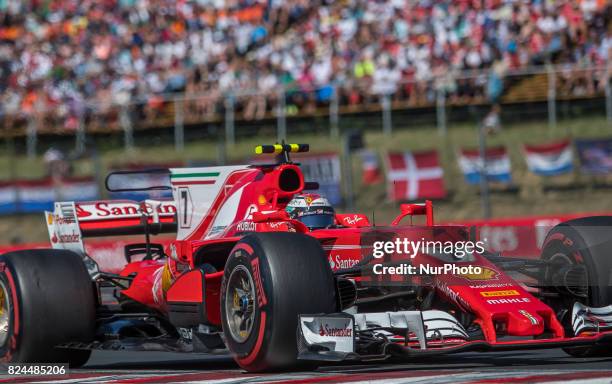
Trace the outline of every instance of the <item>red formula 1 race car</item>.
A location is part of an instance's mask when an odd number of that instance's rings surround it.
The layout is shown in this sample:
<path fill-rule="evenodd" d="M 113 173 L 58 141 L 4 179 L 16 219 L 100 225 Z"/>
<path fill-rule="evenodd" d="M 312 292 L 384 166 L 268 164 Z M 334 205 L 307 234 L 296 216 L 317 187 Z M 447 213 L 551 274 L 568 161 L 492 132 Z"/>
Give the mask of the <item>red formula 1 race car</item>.
<path fill-rule="evenodd" d="M 85 363 L 93 350 L 175 351 L 189 353 L 216 353 L 228 350 L 243 369 L 257 371 L 311 367 L 322 362 L 409 359 L 414 357 L 474 350 L 487 351 L 559 347 L 573 355 L 590 356 L 609 353 L 612 339 L 611 238 L 612 217 L 594 217 L 566 222 L 549 231 L 540 259 L 509 259 L 481 248 L 477 232 L 464 227 L 434 225 L 432 203 L 402 205 L 398 217 L 388 226 L 374 226 L 361 214 L 336 214 L 323 197 L 306 191 L 318 189 L 315 181 L 305 181 L 299 165 L 290 161 L 289 153 L 308 151 L 308 145 L 279 144 L 257 147 L 257 153 L 276 153 L 274 164 L 158 170 L 144 173 L 124 172 L 110 174 L 105 183 L 110 190 L 171 189 L 173 200 L 70 202 L 56 202 L 54 211 L 45 213 L 53 248 L 19 251 L 0 255 L 0 354 L 5 362 L 68 362 L 75 367 Z M 124 266 L 118 271 L 105 270 L 85 251 L 84 238 L 105 236 L 117 238 L 126 235 L 143 235 L 144 242 L 125 245 Z M 176 237 L 165 245 L 156 240 L 164 233 L 176 233 Z M 399 224 L 420 215 L 423 225 Z"/>

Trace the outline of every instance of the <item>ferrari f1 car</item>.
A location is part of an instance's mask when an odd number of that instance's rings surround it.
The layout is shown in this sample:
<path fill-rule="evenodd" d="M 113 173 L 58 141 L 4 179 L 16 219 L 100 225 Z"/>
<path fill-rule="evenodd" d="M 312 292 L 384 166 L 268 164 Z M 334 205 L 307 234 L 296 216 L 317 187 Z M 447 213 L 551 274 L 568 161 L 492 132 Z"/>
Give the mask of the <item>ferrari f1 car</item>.
<path fill-rule="evenodd" d="M 257 147 L 256 152 L 277 154 L 272 164 L 155 170 L 146 173 L 122 172 L 109 174 L 106 181 L 109 190 L 171 189 L 172 200 L 60 202 L 46 216 L 52 248 L 11 252 L 0 256 L 0 355 L 5 362 L 69 362 L 73 367 L 85 364 L 93 350 L 172 351 L 190 353 L 230 353 L 241 367 L 251 372 L 314 366 L 323 362 L 393 360 L 467 351 L 496 351 L 559 347 L 576 356 L 595 356 L 609 353 L 612 340 L 611 217 L 593 217 L 561 223 L 547 234 L 540 259 L 507 258 L 495 253 L 466 249 L 461 259 L 444 248 L 426 249 L 419 247 L 409 256 L 396 246 L 408 241 L 459 243 L 478 240 L 478 232 L 462 226 L 435 225 L 432 204 L 404 204 L 391 225 L 375 226 L 363 214 L 336 214 L 332 224 L 315 230 L 287 214 L 286 206 L 296 195 L 319 187 L 314 180 L 305 181 L 298 163 L 291 162 L 290 153 L 308 151 L 308 145 L 281 144 Z M 141 236 L 145 239 L 126 245 L 123 253 L 115 256 L 125 260 L 120 271 L 105 270 L 87 251 L 83 239 L 104 236 L 117 238 L 124 235 Z M 165 232 L 176 234 L 167 244 L 157 241 Z M 412 218 L 425 223 L 412 225 Z"/>

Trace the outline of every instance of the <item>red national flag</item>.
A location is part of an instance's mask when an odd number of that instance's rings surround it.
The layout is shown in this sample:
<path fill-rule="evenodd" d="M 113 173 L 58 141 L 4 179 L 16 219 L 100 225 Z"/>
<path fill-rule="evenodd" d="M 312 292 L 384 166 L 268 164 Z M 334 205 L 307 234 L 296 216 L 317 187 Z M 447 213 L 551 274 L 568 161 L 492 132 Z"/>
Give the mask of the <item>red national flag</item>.
<path fill-rule="evenodd" d="M 360 154 L 362 161 L 362 183 L 366 185 L 375 184 L 382 181 L 382 177 L 377 153 L 373 151 L 369 150 L 363 150 Z"/>
<path fill-rule="evenodd" d="M 431 150 L 419 152 L 391 153 L 387 154 L 387 187 L 389 199 L 393 201 L 414 200 L 424 198 L 438 199 L 446 197 L 446 191 L 443 178 L 443 170 L 439 163 L 437 151 Z"/>

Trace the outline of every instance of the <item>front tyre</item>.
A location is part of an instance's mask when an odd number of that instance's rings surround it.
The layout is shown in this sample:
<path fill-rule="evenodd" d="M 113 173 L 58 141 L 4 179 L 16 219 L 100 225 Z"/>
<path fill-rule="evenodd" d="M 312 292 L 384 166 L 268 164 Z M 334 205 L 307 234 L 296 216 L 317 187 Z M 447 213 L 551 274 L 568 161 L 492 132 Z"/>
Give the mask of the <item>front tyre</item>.
<path fill-rule="evenodd" d="M 578 283 L 564 289 L 574 294 L 566 294 L 550 304 L 558 312 L 567 311 L 564 321 L 566 332 L 574 334 L 571 322 L 572 305 L 577 301 L 592 307 L 601 307 L 612 304 L 612 287 L 609 282 L 610 274 L 612 270 L 612 258 L 610 258 L 610 249 L 612 249 L 612 216 L 596 216 L 571 220 L 558 225 L 549 232 L 544 242 L 541 258 L 547 261 L 556 263 L 557 266 L 582 266 L 583 276 L 574 276 L 571 280 Z M 612 353 L 608 347 L 594 346 L 596 347 L 580 347 L 564 348 L 565 352 L 576 357 L 587 357 L 608 356 Z M 556 285 L 547 280 L 546 285 Z"/>
<path fill-rule="evenodd" d="M 7 363 L 67 363 L 72 367 L 83 366 L 87 361 L 91 352 L 87 350 L 75 350 L 54 347 L 59 344 L 76 341 L 90 341 L 94 338 L 95 316 L 95 296 L 92 282 L 80 257 L 70 251 L 42 249 L 12 252 L 0 256 L 0 361 Z"/>
<path fill-rule="evenodd" d="M 296 332 L 298 324 L 298 315 L 306 313 L 334 313 L 337 309 L 334 279 L 325 254 L 317 240 L 309 236 L 295 233 L 277 233 L 260 233 L 246 236 L 239 241 L 231 252 L 225 267 L 221 293 L 221 311 L 223 331 L 227 346 L 240 366 L 249 371 L 264 371 L 288 369 L 298 365 Z"/>

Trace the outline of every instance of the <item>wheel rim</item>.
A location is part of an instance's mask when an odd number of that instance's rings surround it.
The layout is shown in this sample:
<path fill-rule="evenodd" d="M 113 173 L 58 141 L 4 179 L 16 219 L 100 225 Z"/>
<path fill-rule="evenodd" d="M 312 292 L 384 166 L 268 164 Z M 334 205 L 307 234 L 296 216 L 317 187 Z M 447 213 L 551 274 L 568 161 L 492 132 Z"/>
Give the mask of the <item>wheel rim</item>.
<path fill-rule="evenodd" d="M 589 284 L 589 278 L 587 270 L 585 269 L 583 277 L 585 282 L 576 286 L 566 286 L 566 289 L 577 297 L 581 297 L 581 291 L 584 292 L 586 298 L 588 298 L 588 293 L 590 289 Z M 558 262 L 562 261 L 566 264 L 573 265 L 579 265 L 571 257 L 564 253 L 556 253 L 548 259 L 552 262 L 556 261 Z M 588 299 L 583 303 L 588 305 Z"/>
<path fill-rule="evenodd" d="M 575 264 L 573 260 L 567 255 L 563 253 L 557 253 L 553 254 L 548 260 L 548 261 L 553 262 L 562 262 L 566 264 L 571 264 L 569 265 Z"/>
<path fill-rule="evenodd" d="M 10 297 L 9 292 L 4 282 L 0 280 L 0 346 L 3 346 L 6 342 L 8 338 L 9 329 L 10 325 L 10 313 L 11 311 L 9 297 Z"/>
<path fill-rule="evenodd" d="M 574 264 L 574 263 L 570 257 L 563 253 L 555 253 L 555 254 L 551 256 L 549 260 L 552 261 L 556 260 L 554 259 L 559 259 L 564 261 L 568 264 Z"/>
<path fill-rule="evenodd" d="M 225 313 L 229 330 L 232 337 L 236 342 L 243 343 L 248 339 L 252 331 L 255 318 L 255 291 L 252 277 L 247 268 L 242 265 L 238 265 L 231 273 L 228 280 L 225 302 Z"/>

